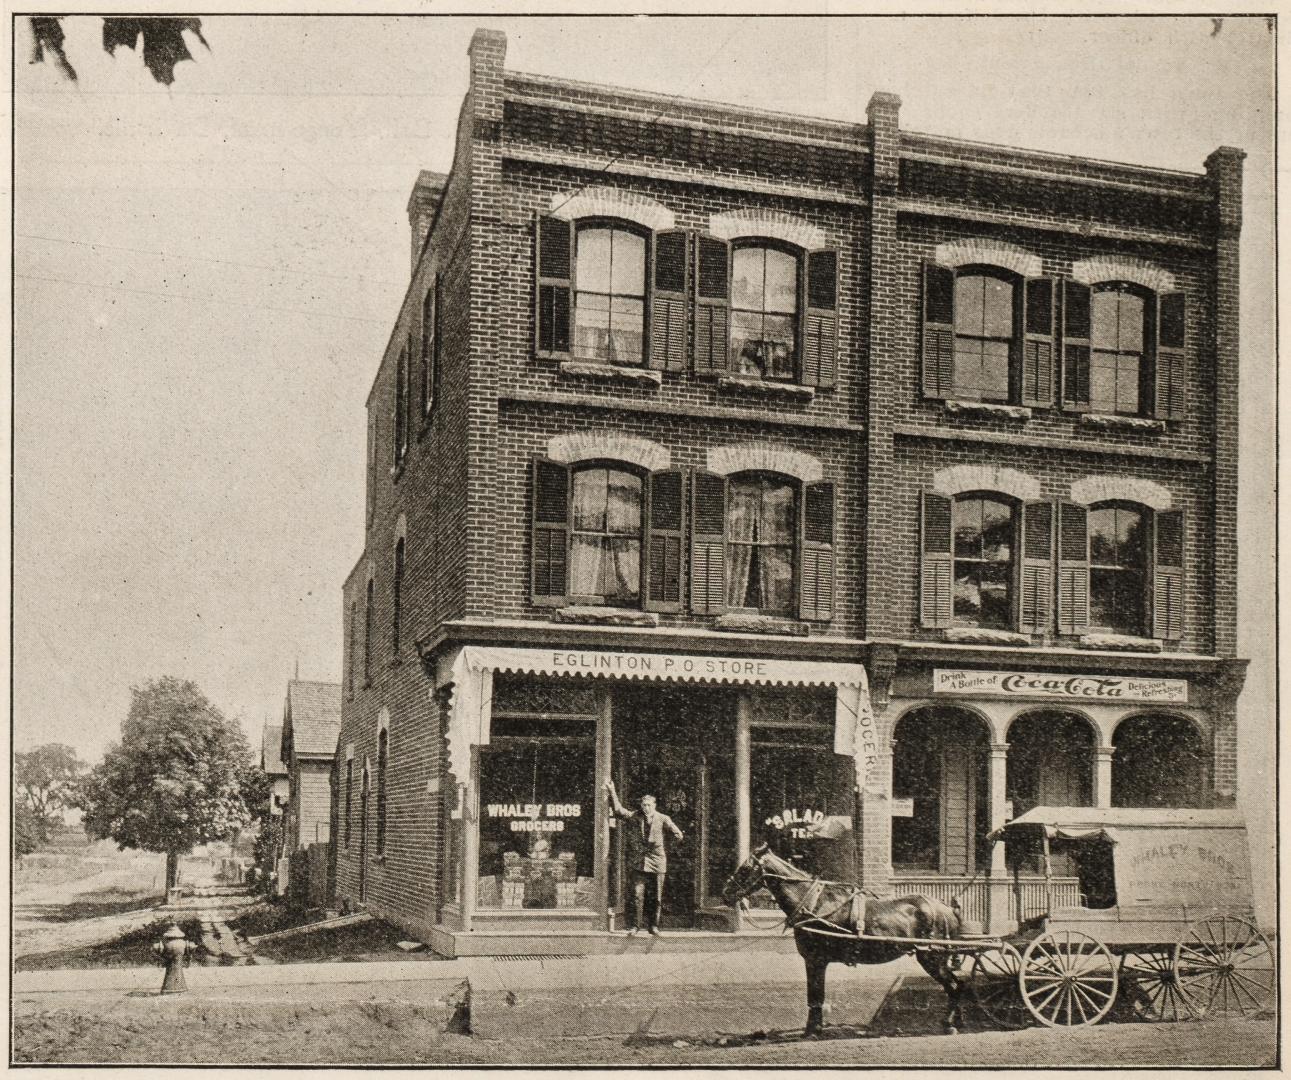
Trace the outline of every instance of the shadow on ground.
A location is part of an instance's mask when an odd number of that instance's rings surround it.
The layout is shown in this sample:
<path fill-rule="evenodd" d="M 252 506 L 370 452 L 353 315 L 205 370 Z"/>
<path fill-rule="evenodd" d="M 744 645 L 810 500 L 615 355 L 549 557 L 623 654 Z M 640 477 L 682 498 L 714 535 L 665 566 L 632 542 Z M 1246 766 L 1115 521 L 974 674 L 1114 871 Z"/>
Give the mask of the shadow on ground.
<path fill-rule="evenodd" d="M 17 903 L 14 907 L 14 913 L 26 919 L 54 924 L 65 923 L 123 913 L 155 906 L 163 900 L 162 894 L 142 894 L 135 890 L 114 886 L 110 886 L 80 894 L 71 901 L 63 904 Z"/>

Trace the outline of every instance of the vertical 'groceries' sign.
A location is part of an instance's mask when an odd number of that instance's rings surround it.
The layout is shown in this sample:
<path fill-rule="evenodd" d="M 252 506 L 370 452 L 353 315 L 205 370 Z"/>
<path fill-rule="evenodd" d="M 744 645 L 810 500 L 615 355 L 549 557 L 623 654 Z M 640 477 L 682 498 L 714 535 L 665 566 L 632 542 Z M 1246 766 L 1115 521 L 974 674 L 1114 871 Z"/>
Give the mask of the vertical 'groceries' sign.
<path fill-rule="evenodd" d="M 934 694 L 970 696 L 1034 697 L 1076 699 L 1091 703 L 1115 704 L 1123 702 L 1186 704 L 1188 700 L 1188 684 L 1186 680 L 1058 673 L 983 671 L 956 669 L 935 669 L 933 673 L 933 690 Z"/>

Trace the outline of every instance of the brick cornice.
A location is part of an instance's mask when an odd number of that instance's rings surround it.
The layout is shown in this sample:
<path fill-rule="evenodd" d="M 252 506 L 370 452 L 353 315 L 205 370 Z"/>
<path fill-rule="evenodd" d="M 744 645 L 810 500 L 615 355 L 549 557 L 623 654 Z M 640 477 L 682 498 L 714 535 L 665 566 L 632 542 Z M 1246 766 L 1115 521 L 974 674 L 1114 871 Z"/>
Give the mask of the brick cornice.
<path fill-rule="evenodd" d="M 915 425 L 896 425 L 892 430 L 895 437 L 945 442 L 973 443 L 1053 450 L 1068 454 L 1088 454 L 1102 456 L 1124 456 L 1182 462 L 1209 467 L 1211 460 L 1209 456 L 1201 453 L 1161 448 L 1042 438 L 992 432 L 926 427 Z"/>

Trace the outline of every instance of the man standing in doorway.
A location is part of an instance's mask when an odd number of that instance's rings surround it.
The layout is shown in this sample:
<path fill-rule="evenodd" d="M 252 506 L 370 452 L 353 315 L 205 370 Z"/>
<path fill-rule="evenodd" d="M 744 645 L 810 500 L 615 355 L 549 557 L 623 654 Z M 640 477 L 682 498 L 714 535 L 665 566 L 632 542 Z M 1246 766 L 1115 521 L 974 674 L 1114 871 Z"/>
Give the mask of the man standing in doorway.
<path fill-rule="evenodd" d="M 669 830 L 679 843 L 684 839 L 683 834 L 668 815 L 657 812 L 655 796 L 647 794 L 640 797 L 640 810 L 632 811 L 620 804 L 613 781 L 609 780 L 605 786 L 613 813 L 622 820 L 626 833 L 625 841 L 631 876 L 632 900 L 626 904 L 627 934 L 632 935 L 645 928 L 652 936 L 660 937 L 659 919 L 667 866 L 664 829 Z"/>

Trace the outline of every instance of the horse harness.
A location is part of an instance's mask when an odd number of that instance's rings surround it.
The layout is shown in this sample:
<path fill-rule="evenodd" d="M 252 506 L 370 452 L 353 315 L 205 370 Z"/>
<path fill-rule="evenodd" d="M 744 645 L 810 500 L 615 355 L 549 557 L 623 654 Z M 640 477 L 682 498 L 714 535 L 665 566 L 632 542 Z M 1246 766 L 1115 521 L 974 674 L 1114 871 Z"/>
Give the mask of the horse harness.
<path fill-rule="evenodd" d="M 828 912 L 818 913 L 812 910 L 823 894 L 827 884 L 844 884 L 827 882 L 818 877 L 813 877 L 801 899 L 786 916 L 786 929 L 811 929 L 806 923 L 821 923 L 839 933 L 860 936 L 864 935 L 867 892 L 857 886 L 851 886 L 851 892 L 838 906 Z M 763 870 L 764 875 L 787 881 L 792 879 Z"/>

